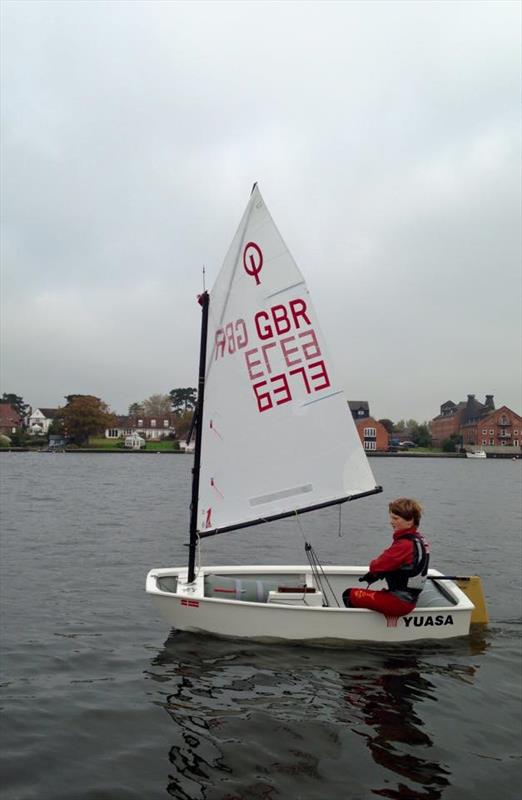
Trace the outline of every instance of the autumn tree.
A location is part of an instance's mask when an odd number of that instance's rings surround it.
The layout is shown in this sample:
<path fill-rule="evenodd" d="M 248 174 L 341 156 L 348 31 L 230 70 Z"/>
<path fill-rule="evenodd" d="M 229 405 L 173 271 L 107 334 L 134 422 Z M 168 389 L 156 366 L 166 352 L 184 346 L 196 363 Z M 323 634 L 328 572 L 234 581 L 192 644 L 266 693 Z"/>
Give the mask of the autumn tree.
<path fill-rule="evenodd" d="M 176 436 L 179 440 L 185 440 L 190 429 L 192 424 L 194 413 L 193 411 L 182 411 L 176 413 L 176 420 L 175 424 Z"/>
<path fill-rule="evenodd" d="M 133 416 L 144 415 L 144 407 L 143 402 L 134 402 L 129 406 L 128 411 L 128 415 Z"/>
<path fill-rule="evenodd" d="M 59 408 L 56 418 L 62 424 L 65 435 L 74 443 L 78 445 L 87 444 L 90 436 L 101 433 L 107 428 L 116 424 L 116 417 L 111 413 L 107 404 L 98 398 L 90 395 L 70 395 L 66 397 L 67 403 L 63 408 Z"/>
<path fill-rule="evenodd" d="M 171 402 L 170 395 L 166 394 L 154 394 L 142 402 L 145 417 L 146 416 L 162 416 L 170 413 L 172 404 Z"/>

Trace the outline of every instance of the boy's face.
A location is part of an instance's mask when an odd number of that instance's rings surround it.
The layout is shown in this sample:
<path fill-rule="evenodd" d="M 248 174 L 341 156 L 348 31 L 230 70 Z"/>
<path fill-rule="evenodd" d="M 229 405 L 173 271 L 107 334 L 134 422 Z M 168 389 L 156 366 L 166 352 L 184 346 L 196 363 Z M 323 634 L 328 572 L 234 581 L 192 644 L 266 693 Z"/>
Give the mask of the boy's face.
<path fill-rule="evenodd" d="M 413 519 L 407 520 L 395 514 L 390 513 L 389 517 L 390 523 L 394 531 L 399 531 L 408 529 L 414 526 Z"/>

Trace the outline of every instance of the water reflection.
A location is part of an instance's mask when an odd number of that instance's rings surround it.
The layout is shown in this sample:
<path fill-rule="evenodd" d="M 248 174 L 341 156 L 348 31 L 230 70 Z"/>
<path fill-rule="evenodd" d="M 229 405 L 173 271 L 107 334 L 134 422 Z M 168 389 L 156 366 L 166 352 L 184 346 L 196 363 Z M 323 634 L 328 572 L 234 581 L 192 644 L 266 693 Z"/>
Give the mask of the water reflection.
<path fill-rule="evenodd" d="M 406 800 L 439 800 L 451 782 L 451 769 L 444 761 L 444 742 L 436 742 L 429 715 L 437 698 L 437 683 L 473 683 L 479 666 L 476 659 L 489 645 L 481 637 L 450 645 L 442 643 L 415 647 L 387 648 L 372 647 L 341 650 L 247 644 L 173 634 L 151 663 L 147 676 L 153 683 L 152 700 L 166 710 L 175 725 L 170 743 L 167 794 L 180 800 L 257 800 L 262 798 L 301 797 L 307 800 L 376 796 Z"/>
<path fill-rule="evenodd" d="M 365 722 L 369 730 L 355 730 L 366 742 L 375 763 L 397 774 L 405 783 L 399 782 L 396 787 L 372 788 L 375 795 L 392 798 L 423 798 L 434 800 L 441 797 L 443 788 L 449 785 L 449 771 L 435 761 L 417 755 L 432 747 L 434 743 L 424 728 L 423 720 L 416 708 L 416 702 L 420 705 L 423 698 L 430 697 L 435 690 L 434 684 L 421 676 L 417 659 L 396 658 L 385 661 L 383 674 L 372 682 L 348 686 L 345 697 L 347 703 L 361 710 Z M 474 668 L 470 666 L 468 674 L 473 676 Z"/>

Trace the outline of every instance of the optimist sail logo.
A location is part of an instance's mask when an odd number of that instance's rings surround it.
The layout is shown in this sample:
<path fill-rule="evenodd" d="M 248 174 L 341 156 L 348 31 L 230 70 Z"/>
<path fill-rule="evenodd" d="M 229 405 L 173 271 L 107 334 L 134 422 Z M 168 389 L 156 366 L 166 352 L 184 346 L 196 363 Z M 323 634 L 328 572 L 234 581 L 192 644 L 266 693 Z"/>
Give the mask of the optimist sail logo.
<path fill-rule="evenodd" d="M 246 243 L 243 253 L 243 265 L 246 273 L 250 276 L 255 278 L 256 285 L 260 284 L 259 274 L 263 266 L 263 261 L 264 261 L 262 252 L 259 246 L 253 242 Z"/>

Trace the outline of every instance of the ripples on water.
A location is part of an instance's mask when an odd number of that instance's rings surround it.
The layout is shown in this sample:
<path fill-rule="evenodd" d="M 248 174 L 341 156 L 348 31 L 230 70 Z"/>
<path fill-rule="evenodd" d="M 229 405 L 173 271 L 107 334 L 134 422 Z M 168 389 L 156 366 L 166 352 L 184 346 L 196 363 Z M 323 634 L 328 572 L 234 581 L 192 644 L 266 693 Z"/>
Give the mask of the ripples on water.
<path fill-rule="evenodd" d="M 2 454 L 2 570 L 0 583 L 2 610 L 2 783 L 4 800 L 118 800 L 173 797 L 182 800 L 316 800 L 387 798 L 509 800 L 520 797 L 520 560 L 520 465 L 515 463 L 373 458 L 371 464 L 385 495 L 342 509 L 302 518 L 302 525 L 325 561 L 364 563 L 387 542 L 386 505 L 390 497 L 407 493 L 419 497 L 427 508 L 424 527 L 436 554 L 435 565 L 444 570 L 467 567 L 483 576 L 492 622 L 488 629 L 477 630 L 469 640 L 388 647 L 365 645 L 331 649 L 235 642 L 168 632 L 144 592 L 144 576 L 150 567 L 185 562 L 190 459 L 182 457 Z M 218 537 L 205 546 L 205 561 L 222 563 L 295 561 L 301 534 L 285 521 L 247 534 Z"/>

